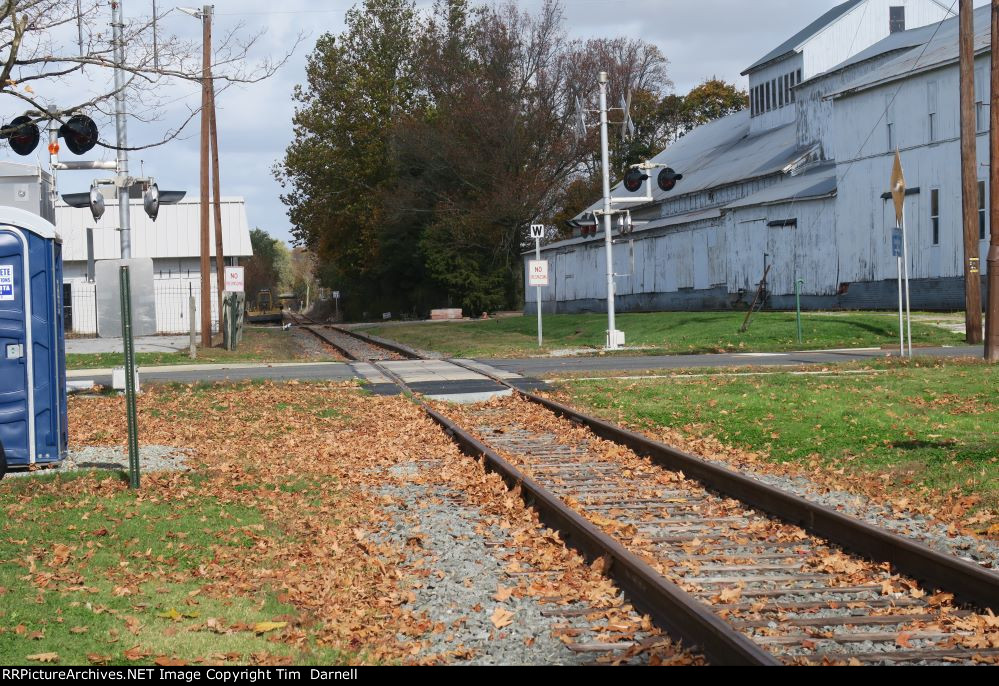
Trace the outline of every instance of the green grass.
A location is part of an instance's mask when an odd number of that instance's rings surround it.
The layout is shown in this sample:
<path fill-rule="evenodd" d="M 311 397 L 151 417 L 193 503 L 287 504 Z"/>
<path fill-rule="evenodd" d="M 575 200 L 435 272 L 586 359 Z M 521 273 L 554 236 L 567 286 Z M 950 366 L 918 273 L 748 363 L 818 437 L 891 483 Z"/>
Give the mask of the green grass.
<path fill-rule="evenodd" d="M 237 351 L 227 351 L 220 348 L 204 349 L 199 347 L 196 360 L 191 360 L 187 351 L 154 353 L 137 353 L 136 357 L 138 366 L 164 366 L 194 364 L 207 364 L 265 362 L 284 362 L 303 361 L 309 359 L 297 344 L 293 334 L 276 328 L 249 328 L 245 330 L 243 340 Z M 71 353 L 67 355 L 67 368 L 71 370 L 82 369 L 103 369 L 124 365 L 123 353 L 76 354 Z"/>
<path fill-rule="evenodd" d="M 891 474 L 889 481 L 900 486 L 924 486 L 944 493 L 955 487 L 981 496 L 985 505 L 995 508 L 999 501 L 999 367 L 971 361 L 922 362 L 918 363 L 878 363 L 855 375 L 840 372 L 864 370 L 856 364 L 829 369 L 829 375 L 797 375 L 787 372 L 745 375 L 679 376 L 657 379 L 568 380 L 563 385 L 578 404 L 596 410 L 599 414 L 649 427 L 672 427 L 693 435 L 714 436 L 727 444 L 766 453 L 775 461 L 807 463 L 817 454 L 827 464 Z"/>
<path fill-rule="evenodd" d="M 230 662 L 249 663 L 251 654 L 289 655 L 297 662 L 341 663 L 345 655 L 312 645 L 297 649 L 245 630 L 217 633 L 204 625 L 211 618 L 225 627 L 248 625 L 296 614 L 295 607 L 282 603 L 267 589 L 259 589 L 253 595 L 229 598 L 203 592 L 193 569 L 211 560 L 220 546 L 251 549 L 254 541 L 241 530 L 264 522 L 257 511 L 232 504 L 221 505 L 214 497 L 197 494 L 201 479 L 191 478 L 195 489 L 180 501 L 164 501 L 154 497 L 140 497 L 111 485 L 122 477 L 111 473 L 41 476 L 5 481 L 0 488 L 0 506 L 5 514 L 0 539 L 0 665 L 25 664 L 28 655 L 57 652 L 60 664 L 88 664 L 91 655 L 104 656 L 110 664 L 147 663 L 160 654 L 190 661 L 228 654 Z M 124 652 L 139 645 L 148 655 L 132 662 Z M 57 562 L 58 545 L 72 550 L 66 562 Z M 302 488 L 301 482 L 285 484 L 288 489 Z M 73 496 L 65 495 L 62 489 L 73 489 Z"/>
<path fill-rule="evenodd" d="M 644 347 L 644 354 L 675 354 L 735 351 L 758 352 L 879 346 L 894 344 L 898 334 L 897 318 L 890 313 L 808 313 L 803 316 L 803 343 L 797 343 L 795 313 L 767 312 L 755 314 L 747 334 L 739 331 L 746 313 L 734 312 L 662 312 L 618 315 L 617 326 L 626 333 L 628 346 Z M 417 348 L 436 351 L 454 357 L 512 357 L 534 355 L 559 349 L 580 348 L 598 349 L 604 345 L 607 320 L 604 314 L 554 315 L 544 317 L 544 349 L 537 347 L 536 317 L 528 316 L 483 321 L 377 326 L 366 329 L 369 333 L 398 341 Z M 962 337 L 930 324 L 913 321 L 913 345 L 952 345 L 961 343 Z"/>

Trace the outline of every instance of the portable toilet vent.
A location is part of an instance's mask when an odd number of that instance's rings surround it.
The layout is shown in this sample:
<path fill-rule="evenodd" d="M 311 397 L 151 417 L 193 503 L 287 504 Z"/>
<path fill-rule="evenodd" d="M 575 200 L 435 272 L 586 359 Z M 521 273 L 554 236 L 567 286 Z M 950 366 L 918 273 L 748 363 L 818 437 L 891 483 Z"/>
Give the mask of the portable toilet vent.
<path fill-rule="evenodd" d="M 68 446 L 65 350 L 62 293 L 62 242 L 53 225 L 39 216 L 20 209 L 0 206 L 0 476 L 10 467 L 55 463 L 64 458 Z"/>

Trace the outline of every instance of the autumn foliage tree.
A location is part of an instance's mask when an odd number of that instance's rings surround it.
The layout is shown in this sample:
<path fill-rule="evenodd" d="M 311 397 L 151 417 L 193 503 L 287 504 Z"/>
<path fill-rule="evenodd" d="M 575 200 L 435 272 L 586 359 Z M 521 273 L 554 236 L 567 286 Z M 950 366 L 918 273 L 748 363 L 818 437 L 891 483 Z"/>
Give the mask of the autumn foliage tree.
<path fill-rule="evenodd" d="M 695 99 L 682 98 L 677 112 L 665 105 L 672 89 L 666 58 L 656 46 L 632 38 L 567 39 L 559 1 L 545 0 L 536 13 L 523 12 L 513 1 L 503 5 L 475 5 L 469 0 L 437 0 L 428 16 L 418 17 L 410 0 L 365 0 L 348 14 L 345 32 L 321 37 L 308 61 L 307 84 L 296 89 L 295 137 L 276 173 L 284 184 L 295 237 L 317 253 L 324 285 L 342 291 L 348 315 L 358 317 L 386 311 L 421 314 L 434 307 L 461 306 L 468 314 L 520 306 L 523 290 L 522 252 L 533 245 L 526 233 L 531 222 L 561 223 L 592 202 L 599 189 L 599 138 L 594 114 L 584 137 L 576 134 L 576 101 L 591 110 L 595 105 L 597 71 L 609 72 L 612 108 L 630 97 L 636 135 L 624 141 L 614 136 L 613 172 L 618 178 L 628 165 L 654 155 L 700 117 L 712 117 L 731 104 L 723 89 L 707 88 Z M 624 113 L 617 109 L 611 119 L 620 123 Z"/>

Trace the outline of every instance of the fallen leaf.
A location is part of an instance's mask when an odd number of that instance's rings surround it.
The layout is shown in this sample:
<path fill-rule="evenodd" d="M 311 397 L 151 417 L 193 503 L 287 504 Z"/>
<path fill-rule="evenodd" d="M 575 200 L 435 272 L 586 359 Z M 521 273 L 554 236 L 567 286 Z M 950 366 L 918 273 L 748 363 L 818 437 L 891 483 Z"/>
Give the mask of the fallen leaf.
<path fill-rule="evenodd" d="M 279 629 L 285 628 L 287 626 L 287 622 L 258 622 L 253 627 L 253 632 L 259 635 Z"/>
<path fill-rule="evenodd" d="M 59 661 L 59 655 L 54 652 L 47 652 L 27 656 L 25 660 L 47 663 L 51 663 Z"/>
<path fill-rule="evenodd" d="M 178 667 L 187 665 L 186 661 L 175 658 L 162 656 L 157 658 L 153 661 L 157 666 L 166 667 Z"/>
<path fill-rule="evenodd" d="M 495 628 L 502 628 L 511 624 L 514 613 L 509 611 L 504 608 L 497 606 L 491 616 L 490 619 Z"/>
<path fill-rule="evenodd" d="M 138 661 L 143 659 L 149 655 L 149 651 L 137 645 L 123 652 L 125 659 L 132 661 Z"/>
<path fill-rule="evenodd" d="M 512 595 L 514 588 L 507 588 L 501 585 L 497 589 L 496 593 L 493 595 L 493 599 L 499 602 L 504 602 L 508 600 Z"/>

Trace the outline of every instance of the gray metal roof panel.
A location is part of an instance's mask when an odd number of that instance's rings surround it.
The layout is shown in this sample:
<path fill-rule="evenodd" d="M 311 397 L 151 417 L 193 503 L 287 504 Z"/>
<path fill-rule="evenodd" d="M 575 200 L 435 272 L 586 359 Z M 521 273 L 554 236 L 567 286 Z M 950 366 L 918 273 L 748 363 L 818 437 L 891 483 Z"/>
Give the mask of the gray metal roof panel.
<path fill-rule="evenodd" d="M 684 176 L 674 190 L 667 193 L 660 190 L 653 179 L 659 170 L 651 171 L 653 203 L 779 172 L 805 152 L 797 146 L 796 125 L 792 123 L 754 135 L 749 135 L 750 119 L 748 109 L 698 127 L 656 156 L 650 161 L 671 167 Z M 625 198 L 632 194 L 627 193 L 619 182 L 612 190 L 612 197 Z M 602 201 L 596 201 L 576 218 L 602 208 Z M 635 209 L 649 203 L 630 205 L 615 204 L 616 209 Z"/>
<path fill-rule="evenodd" d="M 867 0 L 849 0 L 831 9 L 797 33 L 775 48 L 742 72 L 745 75 L 758 68 L 785 55 L 792 53 L 803 43 L 862 3 Z"/>
<path fill-rule="evenodd" d="M 819 198 L 828 196 L 835 192 L 837 188 L 836 165 L 826 164 L 814 170 L 796 177 L 792 177 L 776 185 L 743 198 L 726 205 L 725 209 L 729 210 L 747 207 Z"/>

